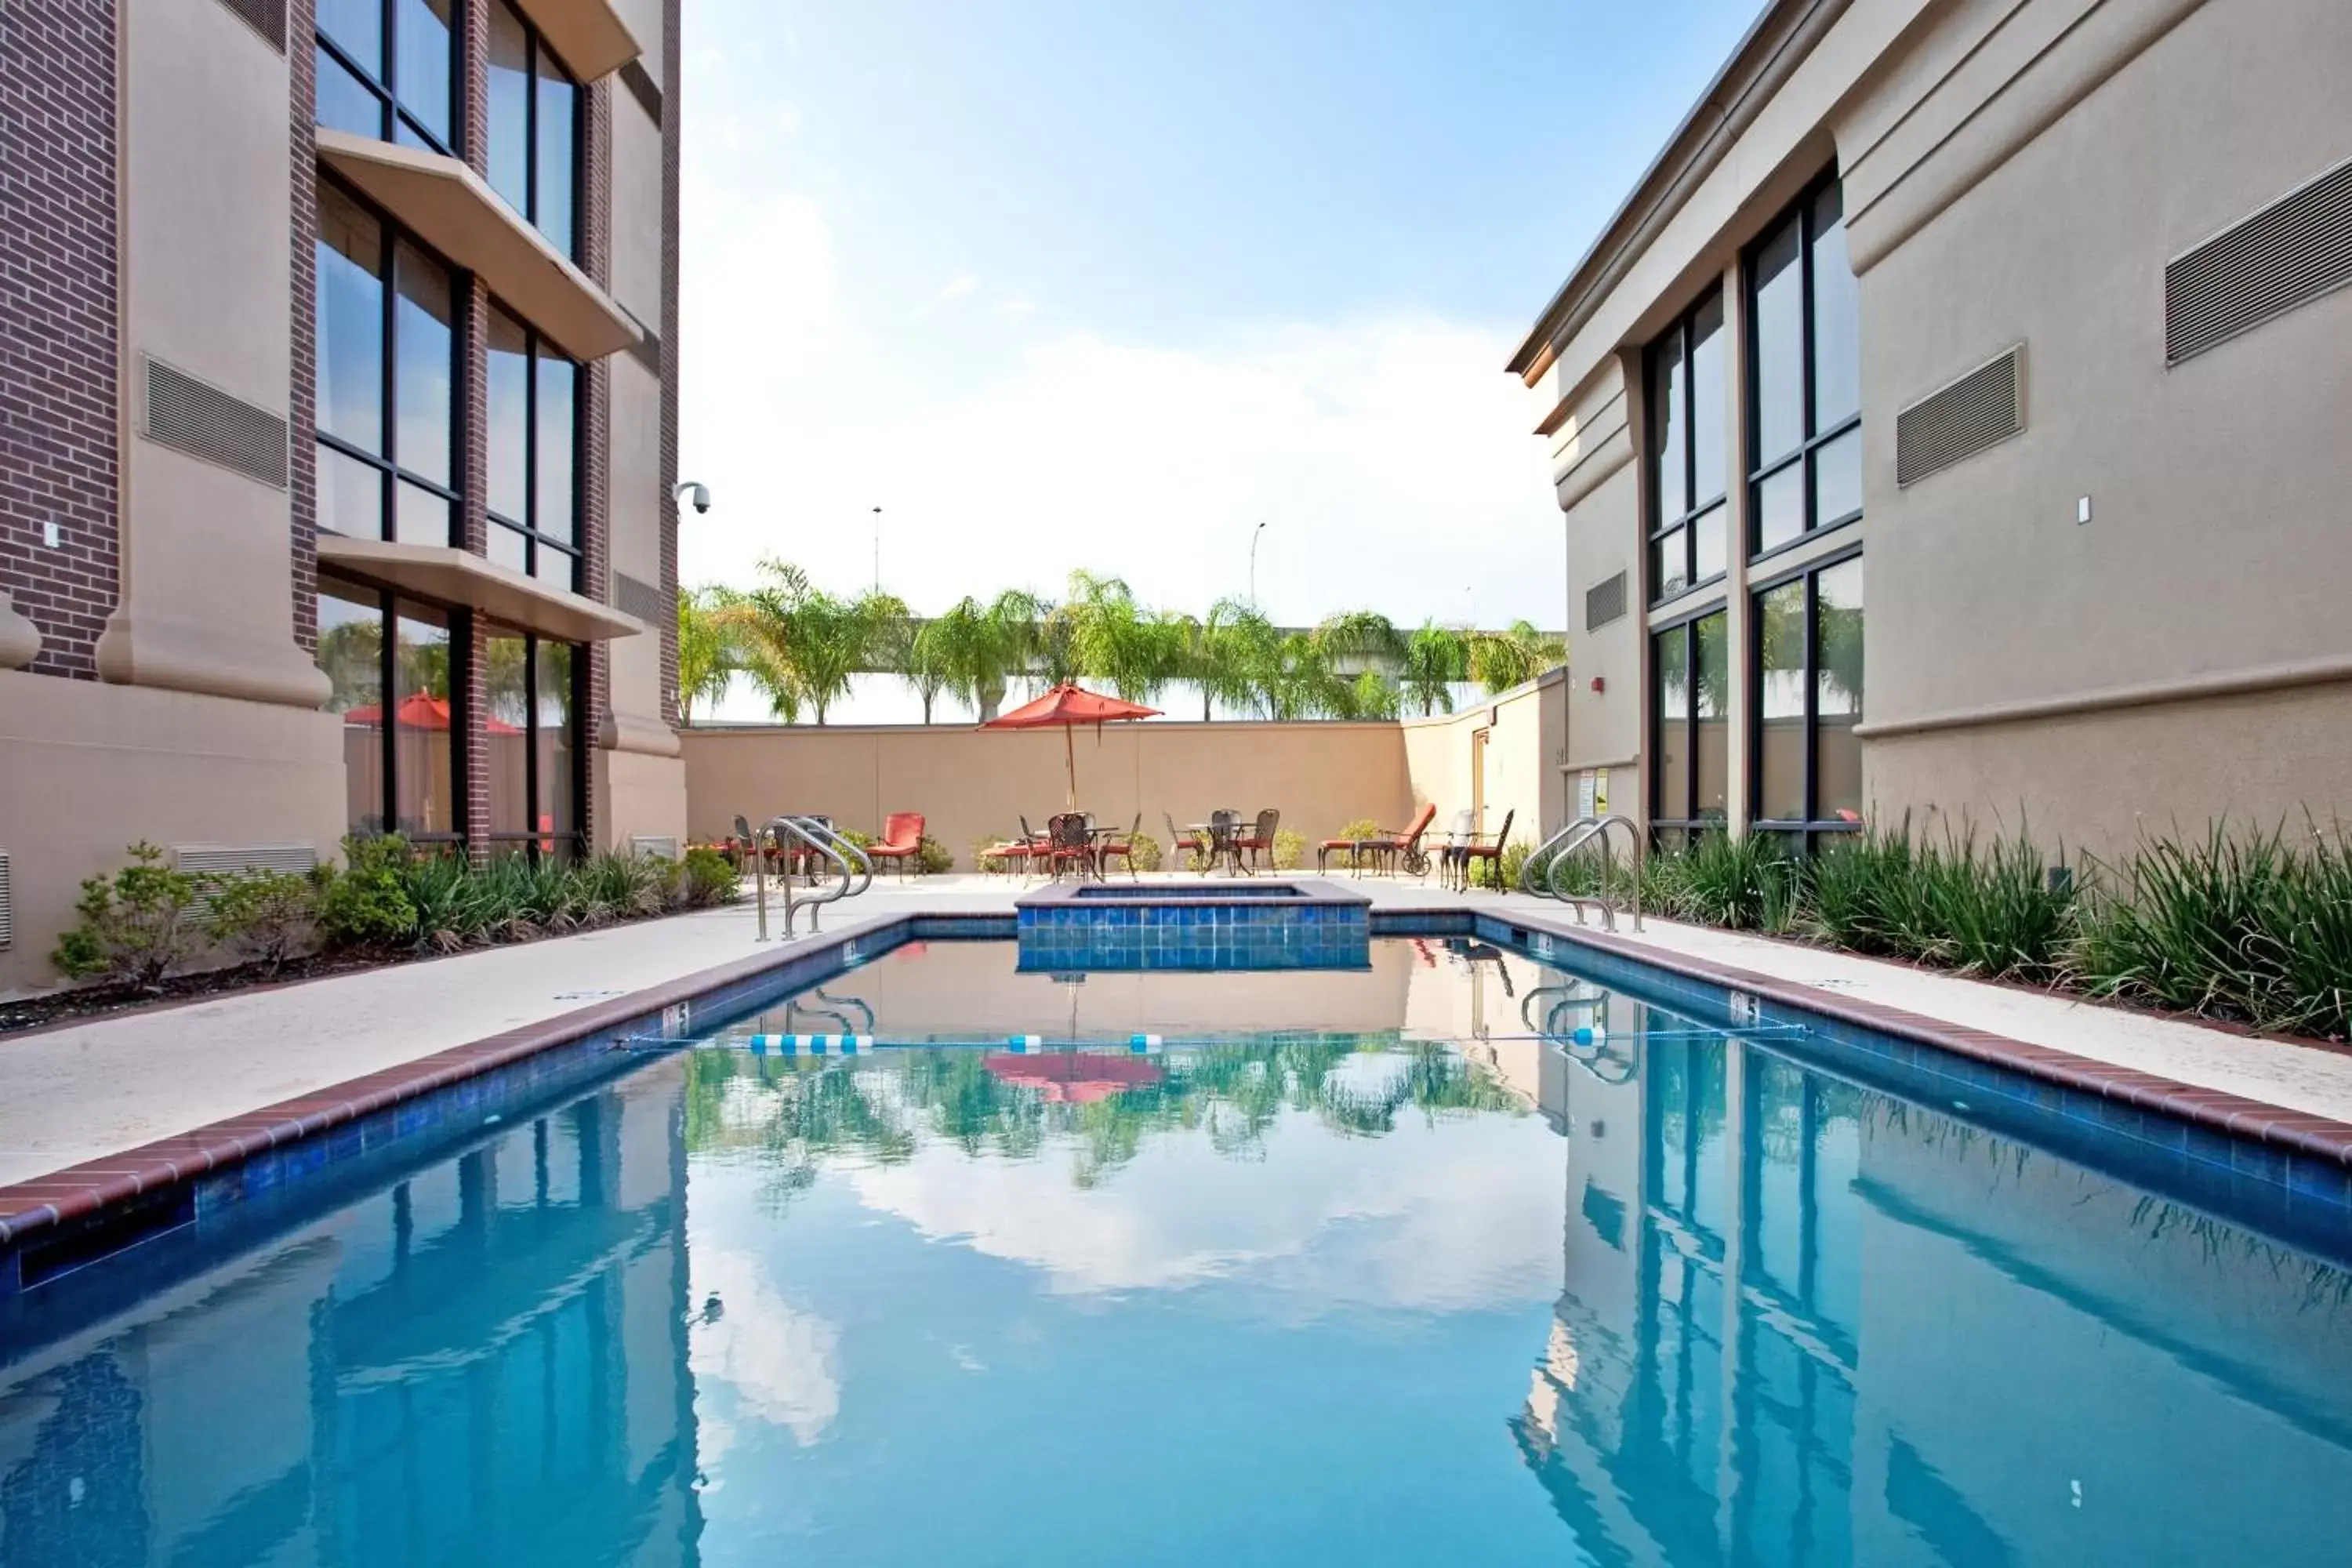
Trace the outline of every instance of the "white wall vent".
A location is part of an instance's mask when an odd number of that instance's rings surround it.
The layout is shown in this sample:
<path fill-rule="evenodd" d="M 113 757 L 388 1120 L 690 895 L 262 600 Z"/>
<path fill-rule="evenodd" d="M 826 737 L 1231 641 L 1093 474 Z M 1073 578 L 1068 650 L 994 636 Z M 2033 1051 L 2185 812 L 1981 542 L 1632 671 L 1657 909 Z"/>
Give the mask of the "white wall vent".
<path fill-rule="evenodd" d="M 1907 486 L 2022 433 L 2026 420 L 2024 345 L 2020 342 L 1899 411 L 1896 417 L 1896 478 L 1899 486 Z"/>
<path fill-rule="evenodd" d="M 225 7 L 242 20 L 281 55 L 286 49 L 287 0 L 220 0 Z"/>
<path fill-rule="evenodd" d="M 189 845 L 173 847 L 173 864 L 177 869 L 200 875 L 214 876 L 226 875 L 252 868 L 299 873 L 308 872 L 319 863 L 316 848 L 306 843 L 249 846 Z"/>
<path fill-rule="evenodd" d="M 145 363 L 145 434 L 150 439 L 235 471 L 276 489 L 285 489 L 288 482 L 288 428 L 286 421 L 264 409 L 244 402 L 159 361 L 148 357 Z"/>
<path fill-rule="evenodd" d="M 616 572 L 613 574 L 612 604 L 625 613 L 645 623 L 649 629 L 657 633 L 665 624 L 675 620 L 677 613 L 675 597 L 654 585 L 628 574 Z"/>
<path fill-rule="evenodd" d="M 2166 349 L 2168 366 L 2189 359 L 2352 282 L 2352 160 L 2346 160 L 2167 263 L 2165 270 Z"/>
<path fill-rule="evenodd" d="M 0 950 L 5 950 L 12 946 L 14 934 L 13 919 L 13 900 L 11 888 L 9 855 L 4 850 L 0 850 Z"/>
<path fill-rule="evenodd" d="M 679 858 L 677 838 L 673 836 L 634 836 L 630 841 L 631 853 L 639 856 L 655 856 L 675 861 Z"/>

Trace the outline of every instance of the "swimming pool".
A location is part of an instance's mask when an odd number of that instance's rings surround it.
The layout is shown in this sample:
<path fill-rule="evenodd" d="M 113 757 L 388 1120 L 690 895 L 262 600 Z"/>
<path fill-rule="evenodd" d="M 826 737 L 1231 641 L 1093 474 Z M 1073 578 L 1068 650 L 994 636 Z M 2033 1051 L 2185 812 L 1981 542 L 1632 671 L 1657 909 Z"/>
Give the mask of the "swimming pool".
<path fill-rule="evenodd" d="M 23 1292 L 0 1338 L 0 1561 L 8 1563 L 2302 1563 L 2337 1560 L 2352 1512 L 2352 1291 L 2336 1194 L 2316 1204 L 2274 1170 L 2157 1158 L 1982 1080 L 1948 1093 L 1914 1058 L 1759 1011 L 1743 1018 L 1596 963 L 1570 968 L 1474 937 L 1374 937 L 1363 967 L 1243 973 L 1022 971 L 1013 942 L 920 941 L 789 994 L 705 1009 L 526 1099 L 445 1123 L 298 1194 L 275 1191 Z"/>

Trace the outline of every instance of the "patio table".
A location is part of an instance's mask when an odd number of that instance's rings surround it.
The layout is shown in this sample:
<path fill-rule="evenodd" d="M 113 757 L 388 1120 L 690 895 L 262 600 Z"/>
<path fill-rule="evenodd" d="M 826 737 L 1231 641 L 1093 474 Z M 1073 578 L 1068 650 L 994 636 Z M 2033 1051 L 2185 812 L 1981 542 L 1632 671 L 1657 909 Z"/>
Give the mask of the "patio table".
<path fill-rule="evenodd" d="M 1186 830 L 1195 836 L 1206 847 L 1206 863 L 1201 874 L 1204 879 L 1216 869 L 1221 860 L 1228 863 L 1234 874 L 1246 876 L 1253 875 L 1243 862 L 1238 844 L 1244 826 L 1236 820 L 1223 823 L 1208 822 L 1186 824 Z"/>

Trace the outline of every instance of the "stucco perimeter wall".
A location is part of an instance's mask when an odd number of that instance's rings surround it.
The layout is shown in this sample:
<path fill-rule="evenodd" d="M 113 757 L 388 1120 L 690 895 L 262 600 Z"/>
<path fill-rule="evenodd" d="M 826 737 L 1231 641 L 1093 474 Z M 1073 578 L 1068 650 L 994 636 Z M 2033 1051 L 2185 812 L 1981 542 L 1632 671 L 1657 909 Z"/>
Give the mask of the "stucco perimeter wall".
<path fill-rule="evenodd" d="M 1485 814 L 1480 831 L 1498 833 L 1510 814 L 1512 840 L 1523 842 L 1561 825 L 1568 798 L 1559 766 L 1567 756 L 1566 671 L 1557 669 L 1538 680 L 1442 718 L 1405 721 L 1402 727 L 1412 805 L 1432 801 L 1439 809 L 1435 830 L 1450 829 L 1454 813 L 1472 805 L 1475 736 L 1483 730 L 1488 736 L 1483 765 Z"/>
<path fill-rule="evenodd" d="M 324 859 L 334 857 L 346 823 L 341 722 L 333 715 L 269 704 L 16 673 L 0 673 L 0 850 L 7 853 L 15 940 L 0 952 L 0 995 L 47 985 L 56 979 L 47 957 L 71 916 L 81 879 L 109 873 L 125 862 L 124 847 L 142 838 L 163 847 L 308 844 Z"/>
<path fill-rule="evenodd" d="M 849 827 L 875 833 L 891 811 L 920 811 L 929 832 L 968 869 L 976 841 L 1015 834 L 1023 815 L 1036 830 L 1066 801 L 1064 731 L 999 731 L 942 727 L 800 727 L 688 729 L 682 733 L 689 834 L 698 841 L 724 837 L 738 813 L 754 819 L 786 811 L 825 814 Z M 1412 801 L 1402 729 L 1394 723 L 1199 723 L 1156 721 L 1074 732 L 1079 805 L 1106 823 L 1128 823 L 1140 811 L 1148 833 L 1165 843 L 1164 814 L 1185 825 L 1218 807 L 1281 809 L 1284 826 L 1321 838 L 1354 818 L 1402 821 Z"/>

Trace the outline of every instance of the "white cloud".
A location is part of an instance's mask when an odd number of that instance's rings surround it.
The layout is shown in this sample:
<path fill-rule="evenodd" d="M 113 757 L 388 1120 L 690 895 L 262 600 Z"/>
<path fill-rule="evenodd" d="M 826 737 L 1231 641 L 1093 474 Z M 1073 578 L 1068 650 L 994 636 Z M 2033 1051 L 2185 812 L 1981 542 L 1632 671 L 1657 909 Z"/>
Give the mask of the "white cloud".
<path fill-rule="evenodd" d="M 955 277 L 943 285 L 924 303 L 913 311 L 913 318 L 919 320 L 929 315 L 948 304 L 974 293 L 980 289 L 980 279 L 968 273 Z"/>
<path fill-rule="evenodd" d="M 698 1302 L 717 1295 L 724 1311 L 715 1321 L 698 1321 L 691 1330 L 688 1366 L 708 1397 L 723 1389 L 732 1394 L 725 1413 L 702 1418 L 706 1461 L 711 1459 L 714 1424 L 732 1441 L 736 1426 L 745 1417 L 790 1431 L 803 1447 L 817 1441 L 839 1415 L 841 1394 L 837 1367 L 839 1329 L 829 1321 L 793 1310 L 782 1299 L 758 1256 L 698 1241 L 691 1252 L 690 1297 Z"/>

